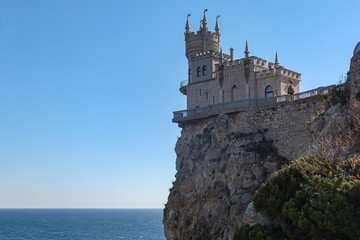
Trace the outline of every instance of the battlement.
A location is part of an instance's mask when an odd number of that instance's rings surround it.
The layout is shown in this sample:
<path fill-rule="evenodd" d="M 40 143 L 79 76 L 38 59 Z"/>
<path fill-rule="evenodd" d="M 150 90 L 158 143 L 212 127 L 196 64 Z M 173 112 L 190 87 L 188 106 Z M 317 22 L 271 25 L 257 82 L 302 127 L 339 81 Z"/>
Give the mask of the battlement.
<path fill-rule="evenodd" d="M 225 57 L 225 55 L 227 56 L 226 58 L 224 57 L 225 62 L 223 62 L 224 70 L 231 69 L 236 66 L 244 66 L 244 61 L 247 60 L 246 58 L 238 59 L 231 61 L 231 56 L 229 55 L 223 54 Z M 257 66 L 266 67 L 267 63 L 267 61 L 263 59 L 253 56 L 248 58 L 249 62 L 249 64 L 252 64 Z"/>
<path fill-rule="evenodd" d="M 220 52 L 216 52 L 212 50 L 208 50 L 210 51 L 199 52 L 189 56 L 189 59 L 190 57 L 191 61 L 194 61 L 207 58 L 210 57 L 220 58 L 223 57 L 225 61 L 230 61 L 231 59 L 230 55 L 225 54 L 224 53 L 222 57 Z"/>
<path fill-rule="evenodd" d="M 200 30 L 201 31 L 185 33 L 184 32 L 186 40 L 191 40 L 189 41 L 193 40 L 203 37 L 204 35 L 208 37 L 218 38 L 220 34 L 219 34 L 215 32 L 208 31 L 204 31 Z"/>
<path fill-rule="evenodd" d="M 294 71 L 293 71 L 286 69 L 282 66 L 276 67 L 274 63 L 269 63 L 269 68 L 265 69 L 261 71 L 255 72 L 255 75 L 257 79 L 266 77 L 277 76 L 281 75 L 286 77 L 291 78 L 298 81 L 301 81 L 301 74 Z"/>

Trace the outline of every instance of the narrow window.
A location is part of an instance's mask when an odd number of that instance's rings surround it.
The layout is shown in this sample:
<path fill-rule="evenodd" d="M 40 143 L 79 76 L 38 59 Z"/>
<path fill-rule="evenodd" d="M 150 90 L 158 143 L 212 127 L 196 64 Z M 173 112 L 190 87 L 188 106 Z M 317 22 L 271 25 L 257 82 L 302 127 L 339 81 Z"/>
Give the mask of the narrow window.
<path fill-rule="evenodd" d="M 199 89 L 199 94 L 201 97 L 201 89 Z"/>
<path fill-rule="evenodd" d="M 206 100 L 208 100 L 208 92 L 206 92 L 205 96 L 206 94 Z"/>
<path fill-rule="evenodd" d="M 219 92 L 219 103 L 223 103 L 224 101 L 224 93 L 223 89 L 220 89 Z"/>
<path fill-rule="evenodd" d="M 265 96 L 266 98 L 271 97 L 275 96 L 274 95 L 273 92 L 273 88 L 269 85 L 268 85 L 265 90 Z"/>
<path fill-rule="evenodd" d="M 237 100 L 237 87 L 234 85 L 231 90 L 231 101 Z"/>
<path fill-rule="evenodd" d="M 289 86 L 288 91 L 288 92 L 289 95 L 293 95 L 294 94 L 294 90 L 292 86 Z"/>
<path fill-rule="evenodd" d="M 189 71 L 189 75 L 188 77 L 189 79 L 189 83 L 192 83 L 192 71 L 190 67 Z"/>
<path fill-rule="evenodd" d="M 207 75 L 206 74 L 206 70 L 207 71 L 205 64 L 202 69 L 203 71 L 203 76 Z"/>
<path fill-rule="evenodd" d="M 200 77 L 201 75 L 201 68 L 199 66 L 197 69 L 197 77 Z"/>
<path fill-rule="evenodd" d="M 213 96 L 213 103 L 215 103 L 215 96 Z"/>

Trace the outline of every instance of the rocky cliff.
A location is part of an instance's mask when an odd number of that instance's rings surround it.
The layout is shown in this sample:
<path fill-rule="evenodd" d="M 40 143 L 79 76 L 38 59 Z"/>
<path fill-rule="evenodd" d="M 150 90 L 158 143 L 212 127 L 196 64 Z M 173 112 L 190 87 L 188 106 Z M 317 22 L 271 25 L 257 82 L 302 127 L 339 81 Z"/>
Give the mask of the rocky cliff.
<path fill-rule="evenodd" d="M 164 210 L 164 220 L 165 234 L 168 240 L 186 240 L 231 239 L 235 231 L 244 223 L 253 224 L 255 212 L 251 207 L 252 199 L 255 191 L 264 180 L 272 173 L 288 162 L 305 155 L 316 152 L 338 150 L 345 152 L 360 151 L 360 72 L 360 42 L 355 48 L 349 72 L 347 85 L 350 89 L 350 99 L 345 103 L 334 104 L 333 97 L 338 98 L 337 94 L 324 97 L 314 97 L 299 101 L 280 104 L 273 108 L 259 111 L 251 111 L 220 115 L 195 122 L 184 124 L 181 135 L 176 145 L 175 150 L 177 155 L 176 164 L 177 173 Z M 262 221 L 260 216 L 256 216 L 255 221 Z"/>
<path fill-rule="evenodd" d="M 177 156 L 176 165 L 177 173 L 164 212 L 164 220 L 165 232 L 167 239 L 181 240 L 210 239 L 231 239 L 236 229 L 248 220 L 243 217 L 246 209 L 251 202 L 255 191 L 268 175 L 279 169 L 283 164 L 307 153 L 311 150 L 315 138 L 308 130 L 308 122 L 316 118 L 325 106 L 325 98 L 317 97 L 309 100 L 283 104 L 268 110 L 242 112 L 223 115 L 188 124 L 184 126 L 175 148 Z"/>

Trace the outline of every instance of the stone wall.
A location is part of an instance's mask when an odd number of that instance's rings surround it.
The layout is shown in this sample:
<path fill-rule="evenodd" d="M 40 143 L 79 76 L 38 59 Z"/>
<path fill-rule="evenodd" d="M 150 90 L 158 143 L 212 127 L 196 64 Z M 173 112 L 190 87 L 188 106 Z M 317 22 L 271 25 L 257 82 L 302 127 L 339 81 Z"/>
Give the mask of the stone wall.
<path fill-rule="evenodd" d="M 274 107 L 273 108 L 259 111 L 249 111 L 241 113 L 232 114 L 237 131 L 244 132 L 264 131 L 265 137 L 274 141 L 274 145 L 278 150 L 279 154 L 290 160 L 294 160 L 310 152 L 311 150 L 311 144 L 314 140 L 314 138 L 308 130 L 308 123 L 316 118 L 324 111 L 325 107 L 324 101 L 326 97 L 322 96 L 318 96 L 304 100 L 292 102 L 285 102 Z"/>
<path fill-rule="evenodd" d="M 224 114 L 187 124 L 183 128 L 175 149 L 177 155 L 176 164 L 177 173 L 164 210 L 164 224 L 166 237 L 170 240 L 223 239 L 231 239 L 236 229 L 244 223 L 243 216 L 247 207 L 252 200 L 254 192 L 265 179 L 272 173 L 288 162 L 308 153 L 312 149 L 312 145 L 315 139 L 307 129 L 309 122 L 316 118 L 324 110 L 326 97 L 315 97 L 304 100 L 281 104 L 271 109 Z"/>

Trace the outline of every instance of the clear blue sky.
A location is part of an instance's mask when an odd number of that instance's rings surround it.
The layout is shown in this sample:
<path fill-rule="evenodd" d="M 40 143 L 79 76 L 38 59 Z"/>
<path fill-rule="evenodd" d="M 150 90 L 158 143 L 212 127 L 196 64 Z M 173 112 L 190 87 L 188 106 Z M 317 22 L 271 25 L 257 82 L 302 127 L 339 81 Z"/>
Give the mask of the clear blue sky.
<path fill-rule="evenodd" d="M 360 38 L 360 4 L 359 0 L 337 1 L 270 1 L 266 0 L 250 1 L 124 1 L 64 0 L 54 1 L 0 0 L 0 189 L 0 208 L 16 207 L 162 208 L 167 199 L 168 192 L 175 173 L 175 158 L 174 147 L 181 130 L 171 122 L 172 111 L 185 109 L 186 98 L 178 91 L 180 81 L 186 78 L 187 64 L 184 52 L 184 28 L 187 13 L 192 13 L 190 20 L 191 30 L 198 30 L 204 7 L 209 10 L 207 16 L 209 28 L 213 29 L 216 15 L 220 15 L 221 44 L 225 53 L 233 46 L 236 58 L 243 57 L 245 40 L 249 40 L 250 54 L 272 61 L 277 50 L 280 64 L 303 74 L 301 91 L 336 83 L 339 76 L 347 73 L 353 49 Z"/>

